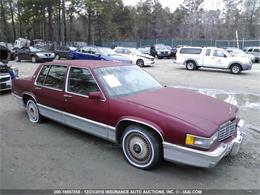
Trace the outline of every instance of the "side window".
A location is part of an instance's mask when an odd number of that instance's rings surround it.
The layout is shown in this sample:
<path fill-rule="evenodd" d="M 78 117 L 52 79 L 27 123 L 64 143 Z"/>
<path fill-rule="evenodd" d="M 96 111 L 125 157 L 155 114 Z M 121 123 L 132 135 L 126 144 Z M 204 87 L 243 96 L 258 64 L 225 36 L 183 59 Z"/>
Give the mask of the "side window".
<path fill-rule="evenodd" d="M 49 71 L 51 66 L 49 65 L 44 65 L 41 70 L 36 81 L 36 84 L 39 85 L 43 85 L 46 77 Z"/>
<path fill-rule="evenodd" d="M 83 95 L 87 96 L 90 92 L 94 92 L 99 91 L 99 89 L 89 70 L 88 69 L 72 67 L 70 70 L 68 80 L 67 91 L 81 95 Z"/>
<path fill-rule="evenodd" d="M 123 52 L 123 50 L 121 49 L 116 49 L 115 52 L 120 53 L 122 54 Z"/>
<path fill-rule="evenodd" d="M 254 51 L 253 50 L 253 48 L 251 48 L 247 51 L 250 52 Z"/>
<path fill-rule="evenodd" d="M 259 48 L 255 48 L 254 51 L 254 52 L 259 53 L 260 52 Z"/>
<path fill-rule="evenodd" d="M 211 50 L 212 49 L 207 49 L 206 52 L 206 56 L 210 56 Z"/>
<path fill-rule="evenodd" d="M 202 49 L 194 48 L 181 48 L 180 53 L 185 54 L 200 54 L 202 51 Z"/>
<path fill-rule="evenodd" d="M 44 85 L 45 86 L 53 88 L 62 90 L 63 88 L 65 75 L 67 67 L 63 66 L 53 65 L 50 69 L 48 74 L 47 75 L 45 80 Z"/>
<path fill-rule="evenodd" d="M 130 54 L 131 53 L 130 50 L 126 49 L 124 49 L 124 54 Z"/>
<path fill-rule="evenodd" d="M 213 56 L 218 57 L 226 57 L 226 56 L 223 51 L 219 50 L 213 50 Z"/>

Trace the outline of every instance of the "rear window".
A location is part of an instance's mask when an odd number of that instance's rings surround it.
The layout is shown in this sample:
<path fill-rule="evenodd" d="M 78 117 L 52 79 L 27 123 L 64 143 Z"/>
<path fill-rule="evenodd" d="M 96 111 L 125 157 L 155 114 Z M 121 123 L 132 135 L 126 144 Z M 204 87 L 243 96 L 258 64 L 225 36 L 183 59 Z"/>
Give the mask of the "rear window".
<path fill-rule="evenodd" d="M 180 53 L 185 54 L 200 54 L 202 51 L 202 49 L 196 48 L 182 48 L 180 51 Z"/>

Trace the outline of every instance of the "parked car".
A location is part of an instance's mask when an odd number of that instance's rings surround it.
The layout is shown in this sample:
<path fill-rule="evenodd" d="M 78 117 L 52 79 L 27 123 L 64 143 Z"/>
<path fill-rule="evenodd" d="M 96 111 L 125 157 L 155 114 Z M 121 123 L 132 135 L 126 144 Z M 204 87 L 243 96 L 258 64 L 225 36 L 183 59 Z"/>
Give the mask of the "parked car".
<path fill-rule="evenodd" d="M 69 52 L 69 55 L 71 59 L 75 59 L 94 60 L 99 60 L 112 61 L 116 61 L 128 63 L 131 63 L 131 60 L 121 55 L 119 55 L 109 48 L 97 47 L 93 47 L 89 46 L 87 47 L 83 47 L 74 51 Z"/>
<path fill-rule="evenodd" d="M 16 54 L 15 55 L 15 60 L 16 62 L 20 62 L 22 60 L 29 60 L 34 63 L 43 61 L 50 61 L 54 60 L 55 56 L 56 55 L 52 52 L 47 51 L 39 49 L 32 47 L 24 47 L 22 48 L 17 50 Z"/>
<path fill-rule="evenodd" d="M 119 47 L 117 47 L 113 50 L 117 53 L 124 56 L 129 58 L 130 60 L 131 58 L 132 63 L 137 65 L 141 67 L 148 66 L 150 66 L 154 64 L 155 63 L 154 58 L 155 57 L 145 54 L 143 54 L 135 48 Z"/>
<path fill-rule="evenodd" d="M 56 48 L 54 51 L 55 55 L 55 59 L 59 60 L 60 59 L 64 58 L 66 59 L 70 59 L 69 53 L 78 49 L 79 48 L 68 46 L 63 46 Z"/>
<path fill-rule="evenodd" d="M 169 47 L 163 44 L 154 44 L 156 45 L 152 45 L 150 48 L 150 55 L 151 55 L 158 58 L 159 59 L 161 59 L 165 57 L 170 58 L 171 54 L 171 49 L 169 49 Z"/>
<path fill-rule="evenodd" d="M 170 52 L 170 57 L 174 58 L 175 60 L 176 58 L 177 48 L 169 46 L 166 45 L 166 47 L 170 50 L 171 54 Z"/>
<path fill-rule="evenodd" d="M 146 54 L 150 55 L 150 47 L 140 47 L 142 48 L 138 48 L 138 49 L 142 54 Z"/>
<path fill-rule="evenodd" d="M 247 47 L 242 50 L 248 54 L 252 54 L 255 58 L 255 62 L 260 62 L 260 47 Z"/>
<path fill-rule="evenodd" d="M 252 67 L 252 63 L 249 59 L 242 57 L 233 56 L 230 54 L 224 49 L 213 47 L 204 47 L 206 48 L 198 47 L 184 47 L 179 49 L 178 49 L 176 62 L 179 64 L 185 65 L 187 70 L 195 70 L 202 67 L 211 68 L 221 69 L 225 69 L 230 70 L 230 72 L 234 74 L 238 74 L 242 71 L 249 70 L 251 70 Z"/>
<path fill-rule="evenodd" d="M 11 88 L 11 84 L 12 84 L 11 80 L 16 78 L 17 76 L 18 78 L 18 70 L 17 68 L 8 66 L 7 64 L 10 57 L 10 53 L 9 49 L 1 45 L 0 46 L 0 92 L 8 90 L 12 89 Z"/>
<path fill-rule="evenodd" d="M 248 54 L 243 51 L 243 50 L 236 48 L 230 47 L 228 47 L 223 49 L 226 49 L 232 56 L 243 57 L 250 59 L 252 62 L 255 62 L 255 58 L 254 55 Z"/>
<path fill-rule="evenodd" d="M 32 77 L 13 80 L 12 93 L 26 109 L 29 119 L 33 123 L 39 123 L 46 117 L 107 140 L 120 144 L 125 158 L 133 166 L 142 169 L 150 169 L 160 164 L 161 159 L 201 167 L 213 167 L 226 155 L 236 155 L 244 137 L 244 122 L 238 117 L 238 108 L 223 101 L 185 89 L 180 89 L 162 86 L 153 77 L 137 66 L 118 62 L 105 61 L 67 60 L 65 61 L 57 61 L 40 65 Z"/>

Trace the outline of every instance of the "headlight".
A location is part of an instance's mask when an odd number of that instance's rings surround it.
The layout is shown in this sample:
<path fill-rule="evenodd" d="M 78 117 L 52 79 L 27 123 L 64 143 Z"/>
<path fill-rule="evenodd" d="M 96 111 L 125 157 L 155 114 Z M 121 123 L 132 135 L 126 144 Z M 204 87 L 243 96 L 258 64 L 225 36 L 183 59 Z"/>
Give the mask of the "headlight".
<path fill-rule="evenodd" d="M 55 54 L 53 53 L 51 53 L 51 57 L 55 57 Z"/>
<path fill-rule="evenodd" d="M 209 149 L 212 144 L 217 140 L 218 136 L 218 132 L 217 131 L 214 135 L 209 138 L 202 137 L 189 134 L 186 134 L 185 144 L 188 145 L 194 146 L 206 149 Z"/>

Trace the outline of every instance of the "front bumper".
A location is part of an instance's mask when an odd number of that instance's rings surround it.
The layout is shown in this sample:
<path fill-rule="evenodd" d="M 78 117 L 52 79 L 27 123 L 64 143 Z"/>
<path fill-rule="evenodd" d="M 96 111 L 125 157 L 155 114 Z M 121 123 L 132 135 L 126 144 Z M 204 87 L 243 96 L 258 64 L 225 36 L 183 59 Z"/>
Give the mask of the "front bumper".
<path fill-rule="evenodd" d="M 4 91 L 11 90 L 11 77 L 10 80 L 4 82 L 0 82 L 0 91 Z"/>
<path fill-rule="evenodd" d="M 207 168 L 214 167 L 224 156 L 229 155 L 235 155 L 238 153 L 240 146 L 243 141 L 245 135 L 244 122 L 243 120 L 240 120 L 237 126 L 237 135 L 233 140 L 228 143 L 222 143 L 213 151 L 202 151 L 177 145 L 165 142 L 163 142 L 164 158 L 165 160 L 169 161 L 176 162 L 193 166 Z"/>
<path fill-rule="evenodd" d="M 252 68 L 252 64 L 246 64 L 242 65 L 243 70 L 251 70 Z"/>
<path fill-rule="evenodd" d="M 150 66 L 154 64 L 156 62 L 153 60 L 145 60 L 144 62 L 144 66 Z"/>

